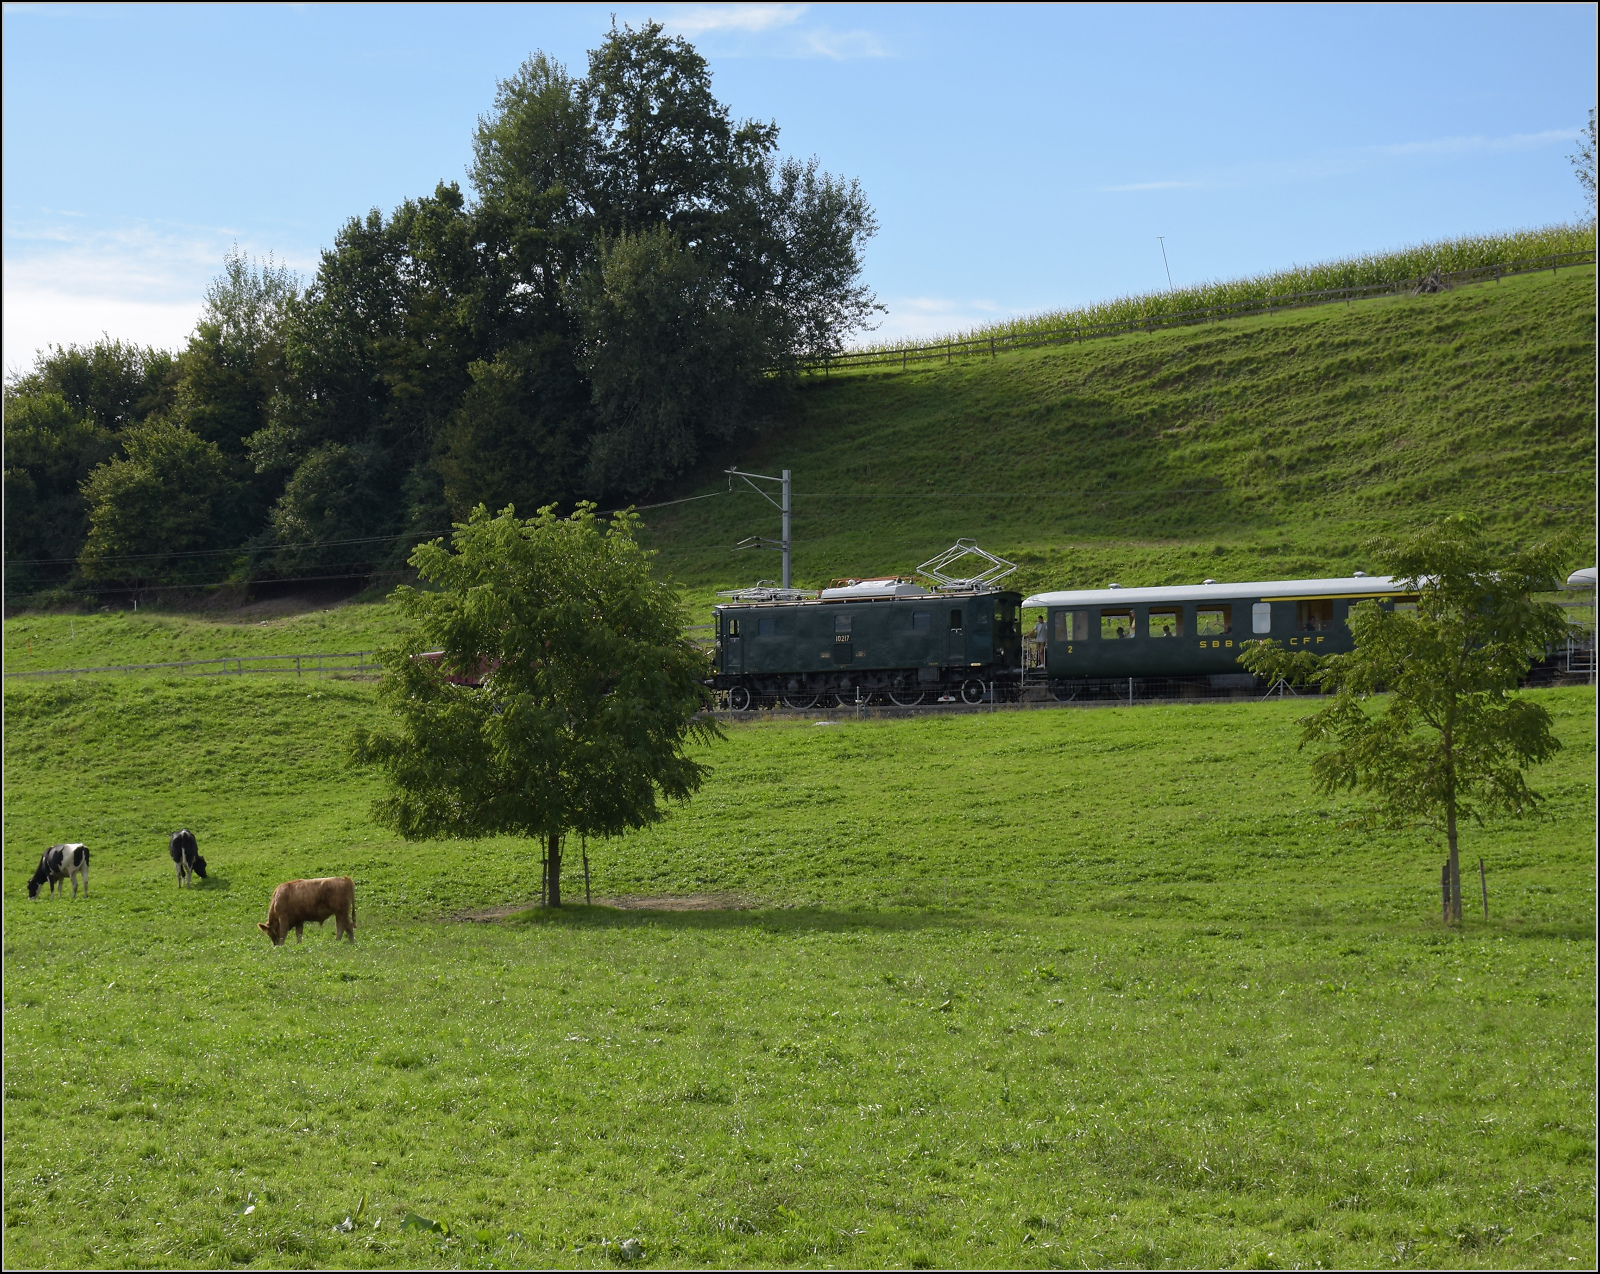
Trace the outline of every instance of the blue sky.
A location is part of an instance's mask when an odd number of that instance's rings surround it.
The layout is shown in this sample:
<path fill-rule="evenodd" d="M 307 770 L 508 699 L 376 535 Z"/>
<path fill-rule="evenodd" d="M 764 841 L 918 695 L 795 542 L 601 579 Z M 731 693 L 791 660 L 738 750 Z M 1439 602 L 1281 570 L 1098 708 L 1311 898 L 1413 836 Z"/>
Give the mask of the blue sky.
<path fill-rule="evenodd" d="M 471 130 L 502 78 L 537 48 L 579 70 L 610 21 L 660 20 L 697 44 L 735 116 L 777 120 L 783 148 L 862 181 L 882 226 L 868 253 L 868 280 L 888 308 L 881 334 L 932 334 L 999 317 L 1166 286 L 1158 235 L 1164 235 L 1174 283 L 1233 276 L 1438 237 L 1571 220 L 1582 206 L 1566 157 L 1596 95 L 1596 9 L 1590 5 L 1359 7 L 716 5 L 106 7 L 5 4 L 3 153 L 4 361 L 9 373 L 28 366 L 39 345 L 113 335 L 166 346 L 181 344 L 230 243 L 310 273 L 344 219 L 465 176 Z"/>

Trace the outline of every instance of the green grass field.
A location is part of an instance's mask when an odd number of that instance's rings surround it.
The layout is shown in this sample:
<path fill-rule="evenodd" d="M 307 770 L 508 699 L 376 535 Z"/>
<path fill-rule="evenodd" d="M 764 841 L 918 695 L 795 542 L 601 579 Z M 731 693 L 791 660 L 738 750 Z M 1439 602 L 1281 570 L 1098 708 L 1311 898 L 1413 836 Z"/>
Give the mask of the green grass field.
<path fill-rule="evenodd" d="M 837 576 L 907 571 L 964 535 L 1020 563 L 1009 583 L 1023 589 L 1287 578 L 1374 569 L 1366 542 L 1451 512 L 1476 509 L 1507 543 L 1566 533 L 1578 543 L 1574 566 L 1593 563 L 1595 269 L 1586 267 L 1428 296 L 1393 298 L 914 370 L 805 380 L 767 431 L 733 445 L 671 496 L 726 491 L 725 465 L 796 474 L 795 581 L 815 586 Z M 139 611 L 17 616 L 5 621 L 5 664 L 10 671 L 237 655 L 371 649 L 392 639 L 395 617 L 382 603 L 292 613 L 275 603 L 242 612 L 165 612 L 145 601 Z M 705 620 L 716 590 L 778 576 L 778 555 L 732 552 L 742 537 L 778 534 L 777 512 L 744 489 L 644 513 L 664 569 L 686 588 L 696 620 Z"/>
<path fill-rule="evenodd" d="M 483 924 L 463 917 L 535 897 L 537 857 L 515 841 L 403 845 L 366 821 L 374 779 L 343 768 L 345 739 L 378 710 L 370 685 L 259 680 L 91 679 L 7 687 L 5 830 L 5 1262 L 7 1266 L 611 1266 L 631 1236 L 649 1265 L 1590 1267 L 1594 1262 L 1594 691 L 1543 691 L 1567 748 L 1537 776 L 1550 817 L 1467 834 L 1464 853 L 1488 860 L 1492 915 L 1446 933 L 1437 921 L 1438 850 L 1417 834 L 1361 834 L 1310 792 L 1289 703 L 1012 712 L 892 722 L 748 723 L 709 749 L 713 780 L 663 825 L 592 852 L 598 898 L 710 895 L 744 904 L 699 912 L 581 907 Z M 357 943 L 334 945 L 331 926 L 276 950 L 254 929 L 278 880 L 334 872 L 357 878 Z M 91 897 L 30 902 L 22 887 L 40 849 L 65 838 L 92 846 Z M 188 893 L 177 890 L 164 840 L 180 824 L 197 830 L 213 879 Z M 448 1223 L 449 1234 L 400 1227 L 408 1214 Z"/>

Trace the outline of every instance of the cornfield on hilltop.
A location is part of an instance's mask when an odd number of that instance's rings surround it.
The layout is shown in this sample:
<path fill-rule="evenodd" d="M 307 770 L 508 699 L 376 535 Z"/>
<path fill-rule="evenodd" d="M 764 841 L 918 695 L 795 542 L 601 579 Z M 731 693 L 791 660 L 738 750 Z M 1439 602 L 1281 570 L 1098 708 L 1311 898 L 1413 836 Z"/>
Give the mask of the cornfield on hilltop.
<path fill-rule="evenodd" d="M 1445 273 L 1595 248 L 1595 225 L 1591 223 L 1555 225 L 1508 233 L 1472 236 L 1415 245 L 1392 251 L 1302 266 L 1240 279 L 1215 281 L 1181 289 L 1116 298 L 1080 308 L 1046 311 L 939 336 L 858 345 L 846 355 L 914 351 L 957 341 L 1024 338 L 1049 332 L 1172 315 L 1219 306 L 1261 301 L 1297 293 L 1390 284 L 1421 278 L 1435 270 Z"/>

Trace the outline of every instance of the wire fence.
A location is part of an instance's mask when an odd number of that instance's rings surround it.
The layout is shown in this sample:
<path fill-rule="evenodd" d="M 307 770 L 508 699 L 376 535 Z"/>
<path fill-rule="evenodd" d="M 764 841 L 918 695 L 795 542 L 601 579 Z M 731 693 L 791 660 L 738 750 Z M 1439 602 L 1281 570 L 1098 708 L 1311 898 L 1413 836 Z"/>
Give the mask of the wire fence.
<path fill-rule="evenodd" d="M 1284 311 L 1390 295 L 1444 291 L 1455 286 L 1529 274 L 1594 263 L 1597 255 L 1592 248 L 1446 272 L 1435 271 L 1422 277 L 1385 283 L 1252 297 L 1175 312 L 1152 311 L 1120 319 L 1044 330 L 1002 333 L 893 348 L 848 351 L 801 362 L 801 370 L 826 374 L 832 371 L 887 366 L 906 370 L 911 362 L 951 361 L 955 358 L 995 357 L 1001 352 L 1163 330 L 1261 314 L 1269 316 Z"/>
<path fill-rule="evenodd" d="M 167 672 L 189 676 L 210 677 L 270 673 L 306 676 L 378 677 L 382 670 L 373 651 L 280 655 L 253 655 L 168 662 L 6 672 L 5 679 L 61 677 L 112 673 Z"/>

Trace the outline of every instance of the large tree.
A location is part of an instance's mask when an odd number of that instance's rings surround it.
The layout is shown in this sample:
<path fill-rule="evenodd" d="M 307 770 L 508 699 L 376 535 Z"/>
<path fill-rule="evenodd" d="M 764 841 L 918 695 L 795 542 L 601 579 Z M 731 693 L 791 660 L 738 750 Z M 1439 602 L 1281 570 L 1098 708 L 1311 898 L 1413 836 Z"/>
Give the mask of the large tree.
<path fill-rule="evenodd" d="M 113 343 L 52 363 L 55 381 L 30 380 L 28 392 L 59 394 L 75 424 L 28 434 L 27 463 L 7 470 L 25 519 L 53 518 L 49 541 L 81 547 L 84 524 L 77 469 L 67 496 L 39 497 L 67 467 L 104 459 L 77 426 L 86 419 L 108 436 L 158 415 L 216 447 L 227 462 L 235 510 L 256 579 L 352 574 L 402 567 L 412 545 L 483 503 L 492 508 L 637 498 L 675 480 L 711 448 L 771 416 L 771 398 L 803 358 L 836 350 L 880 308 L 860 276 L 875 220 L 858 184 L 779 153 L 776 123 L 735 119 L 714 94 L 709 65 L 688 42 L 650 24 L 611 27 L 579 76 L 538 52 L 507 78 L 474 133 L 468 187 L 446 181 L 386 214 L 375 209 L 342 225 L 305 288 L 283 268 L 230 253 L 187 348 L 164 363 Z M 103 500 L 147 486 L 100 485 Z M 8 516 L 8 536 L 22 544 L 24 523 Z M 66 420 L 54 405 L 29 419 Z"/>
<path fill-rule="evenodd" d="M 400 588 L 396 599 L 411 628 L 405 640 L 382 657 L 387 672 L 378 692 L 396 718 L 394 729 L 356 732 L 353 757 L 385 772 L 391 792 L 374 805 L 374 818 L 408 839 L 510 835 L 538 840 L 544 851 L 547 902 L 560 906 L 563 838 L 614 836 L 662 818 L 664 801 L 687 799 L 702 783 L 707 768 L 689 754 L 689 745 L 717 737 L 703 682 L 709 671 L 706 656 L 683 637 L 684 613 L 677 593 L 652 575 L 649 553 L 638 546 L 636 516 L 624 513 L 603 524 L 587 504 L 565 519 L 548 506 L 531 519 L 518 519 L 510 508 L 493 517 L 481 506 L 455 531 L 450 548 L 439 540 L 417 547 L 411 561 L 432 591 Z"/>
<path fill-rule="evenodd" d="M 1497 812 L 1520 816 L 1537 806 L 1541 796 L 1527 785 L 1524 770 L 1560 749 L 1544 706 L 1514 692 L 1531 664 L 1567 635 L 1561 609 L 1534 596 L 1557 587 L 1568 551 L 1553 543 L 1507 552 L 1490 544 L 1476 519 L 1460 516 L 1445 519 L 1403 541 L 1380 541 L 1373 547 L 1382 566 L 1418 600 L 1388 610 L 1371 600 L 1352 607 L 1348 621 L 1356 647 L 1349 653 L 1326 656 L 1287 651 L 1270 639 L 1248 644 L 1239 662 L 1260 676 L 1313 684 L 1334 695 L 1331 703 L 1301 720 L 1301 746 L 1322 746 L 1311 767 L 1318 788 L 1328 794 L 1352 789 L 1374 798 L 1369 817 L 1396 826 L 1421 824 L 1443 834 L 1448 847 L 1449 919 L 1461 920 L 1459 837 L 1461 825 Z"/>

